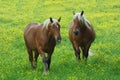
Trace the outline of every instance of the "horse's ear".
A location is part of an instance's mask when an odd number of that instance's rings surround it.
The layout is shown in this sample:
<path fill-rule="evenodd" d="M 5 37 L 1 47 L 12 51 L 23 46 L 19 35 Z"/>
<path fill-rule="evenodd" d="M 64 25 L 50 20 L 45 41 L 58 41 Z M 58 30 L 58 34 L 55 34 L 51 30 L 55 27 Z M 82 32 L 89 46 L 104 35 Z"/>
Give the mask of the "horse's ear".
<path fill-rule="evenodd" d="M 75 11 L 73 11 L 73 15 L 75 15 Z"/>
<path fill-rule="evenodd" d="M 81 13 L 81 17 L 83 15 L 84 11 L 82 11 Z"/>
<path fill-rule="evenodd" d="M 53 23 L 52 17 L 50 17 L 50 22 Z"/>
<path fill-rule="evenodd" d="M 59 23 L 61 20 L 61 16 L 58 20 Z"/>

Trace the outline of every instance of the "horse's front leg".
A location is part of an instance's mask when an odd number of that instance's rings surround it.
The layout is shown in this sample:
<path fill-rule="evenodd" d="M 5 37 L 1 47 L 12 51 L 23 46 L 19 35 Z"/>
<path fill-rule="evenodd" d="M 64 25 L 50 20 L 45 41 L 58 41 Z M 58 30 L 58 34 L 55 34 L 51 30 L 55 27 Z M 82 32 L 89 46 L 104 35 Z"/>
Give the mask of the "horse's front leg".
<path fill-rule="evenodd" d="M 80 50 L 78 44 L 74 42 L 73 45 L 73 49 L 74 47 L 75 54 L 77 61 L 80 61 Z"/>
<path fill-rule="evenodd" d="M 52 53 L 48 53 L 47 59 L 49 60 L 47 60 L 48 66 L 48 70 L 50 70 L 51 58 Z"/>
<path fill-rule="evenodd" d="M 91 43 L 88 44 L 82 48 L 83 54 L 83 60 L 84 58 L 86 62 L 89 54 L 89 49 L 91 45 Z"/>
<path fill-rule="evenodd" d="M 42 58 L 42 60 L 44 64 L 44 74 L 47 74 L 48 72 L 48 66 L 47 59 L 45 55 L 43 55 Z"/>
<path fill-rule="evenodd" d="M 44 64 L 44 73 L 45 75 L 48 74 L 48 66 L 47 59 L 45 55 L 45 54 L 41 48 L 39 48 L 38 51 L 42 58 L 42 60 Z"/>

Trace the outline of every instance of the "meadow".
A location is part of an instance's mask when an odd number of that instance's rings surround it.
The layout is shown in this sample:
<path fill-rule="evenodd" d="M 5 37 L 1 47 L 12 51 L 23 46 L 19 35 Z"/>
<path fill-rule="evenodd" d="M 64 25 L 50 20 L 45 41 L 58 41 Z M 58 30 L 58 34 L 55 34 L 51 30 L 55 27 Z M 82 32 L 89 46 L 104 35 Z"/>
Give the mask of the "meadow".
<path fill-rule="evenodd" d="M 119 0 L 65 0 L 0 0 L 0 80 L 120 80 L 120 4 Z M 23 33 L 26 26 L 28 24 L 31 22 L 36 22 L 41 23 L 46 19 L 50 17 L 52 17 L 57 19 L 60 17 L 62 18 L 60 23 L 61 25 L 61 32 L 62 40 L 61 44 L 57 45 L 54 52 L 52 56 L 51 69 L 48 75 L 44 75 L 43 72 L 43 64 L 40 56 L 38 59 L 38 62 L 37 69 L 34 71 L 31 70 L 27 52 L 26 49 L 23 37 Z M 93 54 L 88 57 L 88 61 L 86 65 L 82 60 L 79 64 L 76 60 L 72 46 L 68 38 L 68 32 L 69 26 L 73 18 L 73 14 L 72 13 L 73 11 L 78 12 L 82 12 L 80 11 L 84 10 L 84 14 L 89 21 L 94 25 L 94 28 L 96 32 L 96 38 L 92 45 L 90 49 Z"/>

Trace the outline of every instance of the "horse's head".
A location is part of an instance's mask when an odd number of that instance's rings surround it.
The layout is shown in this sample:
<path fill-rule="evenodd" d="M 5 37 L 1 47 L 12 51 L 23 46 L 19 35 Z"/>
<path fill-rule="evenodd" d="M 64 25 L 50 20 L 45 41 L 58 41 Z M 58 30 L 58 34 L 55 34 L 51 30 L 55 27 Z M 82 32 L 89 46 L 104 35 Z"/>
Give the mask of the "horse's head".
<path fill-rule="evenodd" d="M 84 25 L 83 26 L 84 20 L 84 14 L 83 16 L 84 11 L 80 12 L 82 13 L 77 13 L 73 12 L 74 17 L 73 20 L 74 32 L 74 33 L 76 36 L 79 35 L 81 29 Z"/>
<path fill-rule="evenodd" d="M 61 16 L 58 20 L 54 19 L 53 20 L 50 16 L 50 21 L 49 28 L 50 34 L 55 38 L 56 42 L 61 42 L 60 27 L 60 24 L 59 23 L 61 19 Z"/>

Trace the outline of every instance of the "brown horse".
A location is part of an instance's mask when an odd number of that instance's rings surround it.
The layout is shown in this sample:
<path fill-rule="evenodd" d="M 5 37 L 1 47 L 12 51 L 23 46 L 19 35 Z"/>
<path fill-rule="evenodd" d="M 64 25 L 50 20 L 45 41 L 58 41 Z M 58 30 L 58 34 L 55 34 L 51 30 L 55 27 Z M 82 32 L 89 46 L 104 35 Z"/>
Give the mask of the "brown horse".
<path fill-rule="evenodd" d="M 51 56 L 54 50 L 56 43 L 61 42 L 60 28 L 60 24 L 59 23 L 61 19 L 60 17 L 58 20 L 54 19 L 53 20 L 50 16 L 50 19 L 45 20 L 43 24 L 36 23 L 32 23 L 28 24 L 25 30 L 24 34 L 24 38 L 27 50 L 29 56 L 29 60 L 31 64 L 31 68 L 34 69 L 36 68 L 37 63 L 37 59 L 39 55 L 39 53 L 42 58 L 42 60 L 44 64 L 44 73 L 47 73 L 49 71 L 50 67 L 51 60 Z M 33 50 L 35 54 L 33 57 Z M 44 54 L 47 53 L 47 56 Z"/>
<path fill-rule="evenodd" d="M 69 33 L 69 38 L 72 44 L 73 48 L 75 52 L 75 55 L 78 61 L 80 60 L 80 47 L 83 53 L 83 60 L 85 57 L 85 61 L 87 59 L 89 50 L 90 47 L 92 42 L 94 41 L 95 37 L 95 32 L 93 28 L 93 27 L 89 21 L 85 18 L 83 13 L 85 12 L 83 10 L 81 13 L 77 13 L 73 12 L 74 17 L 72 22 L 70 26 Z"/>

